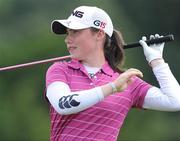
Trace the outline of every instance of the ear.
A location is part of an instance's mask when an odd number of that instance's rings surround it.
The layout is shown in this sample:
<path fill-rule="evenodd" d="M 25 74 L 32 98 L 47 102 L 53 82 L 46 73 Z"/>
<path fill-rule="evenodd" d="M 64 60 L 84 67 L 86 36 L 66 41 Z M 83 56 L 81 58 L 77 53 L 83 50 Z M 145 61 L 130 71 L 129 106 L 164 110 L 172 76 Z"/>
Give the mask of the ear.
<path fill-rule="evenodd" d="M 97 39 L 99 40 L 100 38 L 100 40 L 104 39 L 106 35 L 104 31 L 103 30 L 99 30 L 97 33 Z"/>

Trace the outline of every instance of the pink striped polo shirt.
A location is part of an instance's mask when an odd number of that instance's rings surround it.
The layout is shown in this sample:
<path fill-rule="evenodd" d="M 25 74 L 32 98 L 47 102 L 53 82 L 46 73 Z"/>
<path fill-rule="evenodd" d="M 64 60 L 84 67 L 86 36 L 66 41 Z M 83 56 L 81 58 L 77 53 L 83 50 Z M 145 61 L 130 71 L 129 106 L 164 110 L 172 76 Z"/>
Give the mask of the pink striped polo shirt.
<path fill-rule="evenodd" d="M 147 91 L 149 89 L 150 85 L 144 81 L 137 77 L 134 77 L 132 82 L 125 91 L 111 95 L 107 97 L 102 101 L 95 105 L 83 111 L 76 114 L 68 115 L 60 115 L 54 110 L 52 106 L 50 106 L 51 131 L 50 138 L 51 141 L 116 141 L 121 127 L 127 114 L 129 110 L 133 107 L 141 108 Z M 48 70 L 46 76 L 46 87 L 51 83 L 57 81 L 61 81 L 67 83 L 72 91 L 77 91 L 89 89 L 105 84 L 117 78 L 119 74 L 113 71 L 106 61 L 105 63 L 100 71 L 96 73 L 95 77 L 91 78 L 88 74 L 83 65 L 79 61 L 75 60 L 72 60 L 68 62 L 57 62 L 52 65 Z"/>

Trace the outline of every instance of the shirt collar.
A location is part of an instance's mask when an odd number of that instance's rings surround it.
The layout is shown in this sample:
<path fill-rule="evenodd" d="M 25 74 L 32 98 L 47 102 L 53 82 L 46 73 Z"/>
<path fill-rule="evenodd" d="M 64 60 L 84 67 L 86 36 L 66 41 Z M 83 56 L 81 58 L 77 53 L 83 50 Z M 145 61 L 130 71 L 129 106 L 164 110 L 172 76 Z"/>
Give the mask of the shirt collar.
<path fill-rule="evenodd" d="M 103 65 L 101 69 L 102 71 L 103 72 L 108 75 L 112 76 L 114 73 L 114 71 L 110 66 L 107 61 L 106 61 L 104 65 Z"/>
<path fill-rule="evenodd" d="M 74 69 L 80 69 L 82 65 L 78 60 L 74 59 L 72 59 L 72 60 L 68 62 L 68 66 Z"/>
<path fill-rule="evenodd" d="M 80 60 L 73 59 L 72 60 L 68 62 L 68 66 L 74 69 L 82 69 L 83 68 L 84 70 L 84 66 L 78 61 Z M 107 61 L 106 61 L 104 65 L 102 66 L 101 71 L 106 74 L 112 76 L 114 73 L 113 69 L 111 68 Z"/>

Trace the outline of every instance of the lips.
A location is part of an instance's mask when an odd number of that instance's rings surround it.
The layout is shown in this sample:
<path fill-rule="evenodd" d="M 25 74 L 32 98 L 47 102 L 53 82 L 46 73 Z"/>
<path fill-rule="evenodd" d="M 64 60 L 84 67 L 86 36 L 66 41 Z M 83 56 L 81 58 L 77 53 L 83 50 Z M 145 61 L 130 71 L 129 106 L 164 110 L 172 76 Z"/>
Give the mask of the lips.
<path fill-rule="evenodd" d="M 76 51 L 77 47 L 71 47 L 73 46 L 69 47 L 68 46 L 68 51 L 71 53 L 73 53 L 75 49 Z"/>

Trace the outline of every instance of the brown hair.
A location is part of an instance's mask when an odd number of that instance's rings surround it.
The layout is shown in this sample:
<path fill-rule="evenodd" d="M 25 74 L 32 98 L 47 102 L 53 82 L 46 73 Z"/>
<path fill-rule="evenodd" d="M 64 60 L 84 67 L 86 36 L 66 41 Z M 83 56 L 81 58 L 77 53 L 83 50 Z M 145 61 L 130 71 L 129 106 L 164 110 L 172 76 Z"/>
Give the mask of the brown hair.
<path fill-rule="evenodd" d="M 120 31 L 116 30 L 114 30 L 112 35 L 111 38 L 107 35 L 106 36 L 104 47 L 104 51 L 105 57 L 111 67 L 114 71 L 119 72 L 119 73 L 123 71 L 122 68 L 122 67 L 124 63 L 124 48 L 123 50 L 124 41 L 122 37 L 122 35 Z"/>
<path fill-rule="evenodd" d="M 106 59 L 113 70 L 120 73 L 123 72 L 122 67 L 124 63 L 124 48 L 123 50 L 124 41 L 122 35 L 120 31 L 114 29 L 113 32 L 112 36 L 110 38 L 106 33 L 106 37 L 104 45 L 104 54 Z M 99 30 L 100 29 L 92 28 L 90 29 L 94 32 L 98 32 Z"/>

